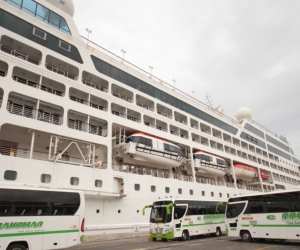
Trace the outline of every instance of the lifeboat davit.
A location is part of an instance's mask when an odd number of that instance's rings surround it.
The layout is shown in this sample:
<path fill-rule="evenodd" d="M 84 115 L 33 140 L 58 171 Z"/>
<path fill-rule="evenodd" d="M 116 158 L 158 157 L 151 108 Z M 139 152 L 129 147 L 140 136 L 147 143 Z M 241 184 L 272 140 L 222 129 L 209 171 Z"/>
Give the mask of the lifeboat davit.
<path fill-rule="evenodd" d="M 241 164 L 234 164 L 235 175 L 237 179 L 248 180 L 250 180 L 255 177 L 256 173 L 255 169 L 251 167 Z"/>

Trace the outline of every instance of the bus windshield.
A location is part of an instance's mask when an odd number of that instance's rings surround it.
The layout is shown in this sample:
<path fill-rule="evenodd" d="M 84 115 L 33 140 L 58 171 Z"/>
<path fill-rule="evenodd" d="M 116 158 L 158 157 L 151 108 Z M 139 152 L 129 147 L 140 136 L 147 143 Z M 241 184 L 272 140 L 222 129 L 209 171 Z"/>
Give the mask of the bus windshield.
<path fill-rule="evenodd" d="M 229 204 L 227 205 L 226 216 L 226 218 L 233 218 L 237 217 L 241 214 L 245 207 L 246 203 L 244 202 L 240 203 Z"/>
<path fill-rule="evenodd" d="M 170 201 L 163 201 L 155 202 L 153 205 L 150 216 L 150 222 L 153 223 L 166 223 L 171 222 L 172 214 L 172 209 L 170 214 L 167 214 L 167 206 L 172 203 L 171 199 Z"/>

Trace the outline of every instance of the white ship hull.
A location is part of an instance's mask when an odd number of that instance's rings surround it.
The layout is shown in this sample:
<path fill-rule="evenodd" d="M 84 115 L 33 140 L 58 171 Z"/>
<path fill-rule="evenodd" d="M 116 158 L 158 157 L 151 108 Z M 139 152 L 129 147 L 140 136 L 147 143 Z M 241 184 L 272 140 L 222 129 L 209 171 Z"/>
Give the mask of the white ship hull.
<path fill-rule="evenodd" d="M 67 26 L 56 27 L 34 15 L 30 15 L 19 6 L 13 5 L 6 1 L 0 1 L 0 40 L 0 185 L 26 185 L 49 188 L 83 190 L 86 198 L 86 234 L 95 234 L 125 232 L 131 232 L 135 224 L 142 230 L 149 230 L 149 210 L 142 216 L 142 208 L 157 199 L 170 197 L 193 198 L 201 197 L 226 199 L 235 195 L 256 192 L 268 192 L 278 189 L 291 189 L 300 183 L 299 162 L 291 152 L 288 144 L 254 122 L 249 117 L 237 122 L 212 111 L 205 105 L 175 92 L 172 87 L 144 71 L 128 63 L 89 41 L 89 47 L 82 39 L 77 29 L 68 6 L 72 1 L 66 1 L 64 6 L 57 0 L 54 5 L 49 1 L 39 0 L 38 4 L 56 13 Z M 180 154 L 168 154 L 169 158 L 139 150 L 125 152 L 126 137 L 138 132 L 146 133 L 168 143 L 168 149 L 158 152 L 183 152 L 185 157 Z M 226 172 L 194 165 L 193 156 L 194 150 L 202 150 L 226 162 Z M 234 163 L 242 163 L 258 170 L 263 170 L 268 179 L 253 178 L 234 169 Z M 273 139 L 269 141 L 252 132 L 257 130 Z M 252 126 L 255 130 L 249 130 L 246 126 Z"/>

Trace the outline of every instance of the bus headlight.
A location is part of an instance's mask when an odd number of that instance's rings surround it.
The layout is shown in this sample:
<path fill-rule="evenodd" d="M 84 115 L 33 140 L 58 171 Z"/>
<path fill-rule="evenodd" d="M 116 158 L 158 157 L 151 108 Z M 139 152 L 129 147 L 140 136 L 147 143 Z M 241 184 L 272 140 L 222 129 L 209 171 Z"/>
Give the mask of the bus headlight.
<path fill-rule="evenodd" d="M 173 230 L 173 227 L 169 227 L 171 228 L 166 228 L 165 231 L 165 233 L 168 233 Z"/>

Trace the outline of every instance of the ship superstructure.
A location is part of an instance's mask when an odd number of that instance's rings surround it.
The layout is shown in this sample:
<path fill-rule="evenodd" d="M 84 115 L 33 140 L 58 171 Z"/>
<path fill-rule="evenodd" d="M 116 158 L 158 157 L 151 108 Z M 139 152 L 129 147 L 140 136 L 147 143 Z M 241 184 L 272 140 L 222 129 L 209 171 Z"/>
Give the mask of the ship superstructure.
<path fill-rule="evenodd" d="M 289 189 L 300 184 L 299 163 L 286 139 L 273 133 L 251 120 L 251 111 L 246 108 L 239 109 L 236 121 L 169 86 L 164 82 L 118 57 L 80 36 L 72 17 L 74 10 L 73 2 L 65 0 L 11 1 L 0 1 L 0 30 L 1 34 L 0 51 L 0 182 L 18 185 L 29 185 L 51 188 L 83 190 L 86 197 L 86 230 L 91 234 L 129 231 L 134 224 L 143 229 L 149 229 L 148 216 L 142 216 L 141 208 L 159 198 L 179 197 L 194 198 L 198 197 L 229 198 L 236 194 L 270 191 L 280 189 Z"/>

